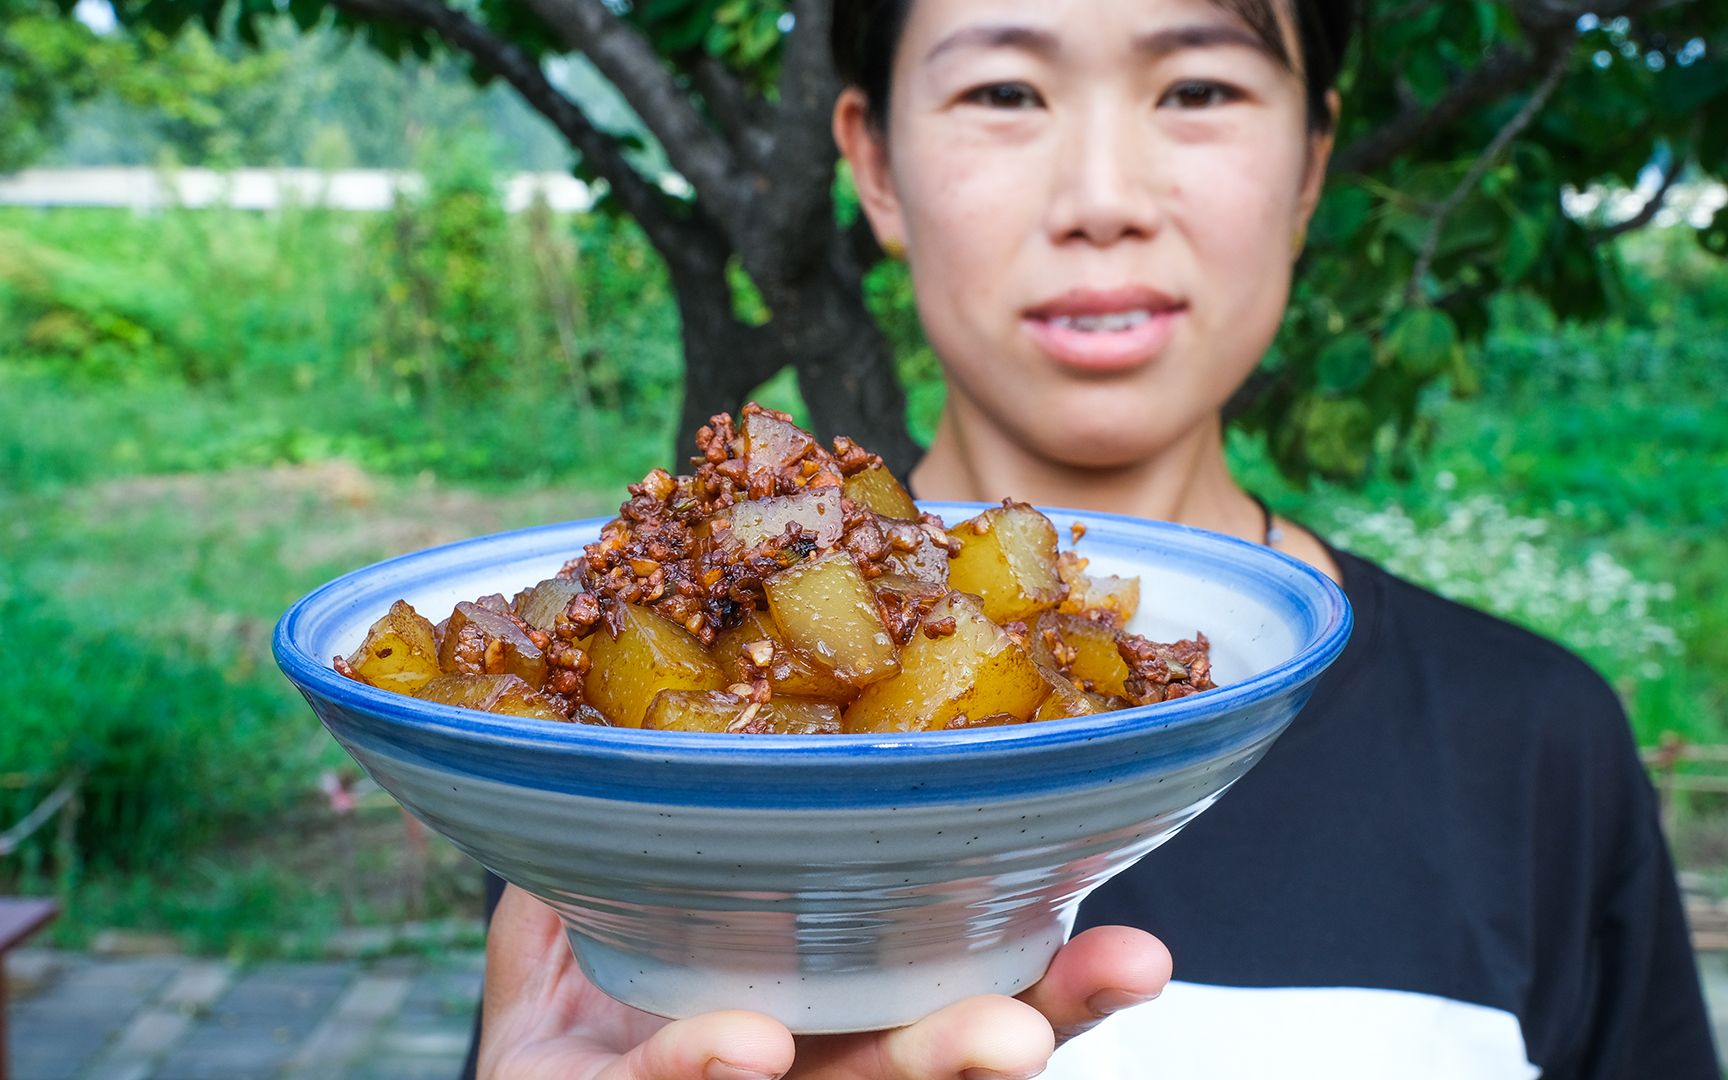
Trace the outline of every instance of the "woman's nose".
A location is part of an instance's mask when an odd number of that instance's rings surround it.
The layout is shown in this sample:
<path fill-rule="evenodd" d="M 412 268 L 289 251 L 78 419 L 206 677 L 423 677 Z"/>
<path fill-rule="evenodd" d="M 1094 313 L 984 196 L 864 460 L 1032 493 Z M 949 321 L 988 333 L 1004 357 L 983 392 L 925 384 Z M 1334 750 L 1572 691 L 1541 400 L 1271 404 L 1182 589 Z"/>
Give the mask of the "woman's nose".
<path fill-rule="evenodd" d="M 1049 203 L 1049 229 L 1054 243 L 1080 242 L 1101 246 L 1127 239 L 1149 239 L 1157 230 L 1161 215 L 1158 202 L 1155 169 L 1147 152 L 1148 132 L 1123 109 L 1097 108 L 1075 117 L 1067 139 L 1061 140 L 1052 174 L 1054 187 Z"/>

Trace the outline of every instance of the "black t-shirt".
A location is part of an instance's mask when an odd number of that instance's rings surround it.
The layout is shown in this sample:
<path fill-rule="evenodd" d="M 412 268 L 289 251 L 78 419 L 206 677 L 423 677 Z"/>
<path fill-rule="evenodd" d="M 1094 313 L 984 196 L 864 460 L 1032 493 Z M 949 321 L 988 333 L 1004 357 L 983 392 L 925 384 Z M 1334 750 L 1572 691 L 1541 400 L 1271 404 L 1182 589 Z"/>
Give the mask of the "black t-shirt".
<path fill-rule="evenodd" d="M 1352 640 L 1304 710 L 1254 769 L 1179 835 L 1085 901 L 1077 928 L 1116 923 L 1145 927 L 1171 947 L 1177 980 L 1159 1001 L 1121 1013 L 1060 1051 L 1047 1077 L 1410 1078 L 1718 1078 L 1717 1066 L 1686 927 L 1653 798 L 1622 709 L 1609 686 L 1578 658 L 1532 634 L 1418 588 L 1357 557 L 1335 553 L 1358 621 Z"/>

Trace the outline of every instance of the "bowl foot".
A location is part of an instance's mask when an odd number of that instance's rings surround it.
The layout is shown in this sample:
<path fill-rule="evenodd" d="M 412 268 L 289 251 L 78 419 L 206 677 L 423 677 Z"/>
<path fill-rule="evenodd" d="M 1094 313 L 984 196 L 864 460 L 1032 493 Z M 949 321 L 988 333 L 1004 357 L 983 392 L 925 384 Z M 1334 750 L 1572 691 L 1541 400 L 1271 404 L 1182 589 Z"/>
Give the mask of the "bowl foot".
<path fill-rule="evenodd" d="M 580 965 L 595 985 L 619 1001 L 657 1015 L 681 1018 L 715 1010 L 746 1009 L 773 1016 L 796 1034 L 830 1034 L 900 1027 L 966 997 L 987 994 L 1015 995 L 1037 981 L 1067 937 L 1072 916 L 1025 928 L 1023 933 L 962 952 L 944 953 L 933 946 L 900 955 L 833 952 L 750 956 L 751 968 L 740 967 L 737 953 L 715 958 L 698 955 L 662 959 L 620 949 L 570 929 L 567 933 Z M 916 969 L 917 979 L 907 978 L 908 969 Z"/>

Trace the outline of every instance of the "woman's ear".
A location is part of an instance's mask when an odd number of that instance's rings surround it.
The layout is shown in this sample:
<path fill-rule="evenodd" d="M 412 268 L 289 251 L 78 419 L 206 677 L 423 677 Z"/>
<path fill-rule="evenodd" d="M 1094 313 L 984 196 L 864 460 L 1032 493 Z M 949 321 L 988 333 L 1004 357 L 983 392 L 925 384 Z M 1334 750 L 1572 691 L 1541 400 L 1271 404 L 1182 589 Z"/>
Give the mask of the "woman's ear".
<path fill-rule="evenodd" d="M 1327 92 L 1326 103 L 1331 121 L 1324 131 L 1315 132 L 1310 134 L 1308 158 L 1298 201 L 1299 230 L 1304 232 L 1322 194 L 1340 117 L 1341 99 L 1336 90 Z"/>
<path fill-rule="evenodd" d="M 886 134 L 873 119 L 868 101 L 862 91 L 855 87 L 846 87 L 837 99 L 832 120 L 833 136 L 841 154 L 849 165 L 862 208 L 870 223 L 879 244 L 886 250 L 904 249 L 905 226 L 889 165 Z"/>

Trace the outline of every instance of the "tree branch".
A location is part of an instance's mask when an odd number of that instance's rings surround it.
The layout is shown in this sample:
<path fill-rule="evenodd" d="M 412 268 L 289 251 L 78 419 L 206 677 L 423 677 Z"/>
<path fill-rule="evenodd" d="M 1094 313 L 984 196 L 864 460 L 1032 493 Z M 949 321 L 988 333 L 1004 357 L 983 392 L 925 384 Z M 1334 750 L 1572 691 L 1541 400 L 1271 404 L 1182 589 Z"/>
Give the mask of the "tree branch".
<path fill-rule="evenodd" d="M 1329 175 L 1362 174 L 1378 171 L 1409 149 L 1469 112 L 1528 84 L 1543 69 L 1537 56 L 1511 47 L 1501 47 L 1450 88 L 1431 107 L 1406 107 L 1392 118 L 1335 155 L 1329 170 Z"/>
<path fill-rule="evenodd" d="M 1588 0 L 1585 4 L 1563 0 L 1513 0 L 1513 14 L 1530 40 L 1529 51 L 1508 45 L 1496 49 L 1481 64 L 1450 87 L 1431 107 L 1407 106 L 1382 125 L 1335 154 L 1329 170 L 1330 175 L 1374 173 L 1442 128 L 1477 108 L 1531 84 L 1545 69 L 1547 59 L 1555 49 L 1569 48 L 1577 36 L 1577 21 L 1588 12 L 1605 22 L 1620 15 L 1634 15 L 1673 6 L 1678 0 Z M 1421 0 L 1413 0 L 1392 16 L 1413 15 L 1429 5 Z"/>
<path fill-rule="evenodd" d="M 1402 6 L 1387 13 L 1383 18 L 1384 22 L 1391 24 L 1409 20 L 1421 14 L 1435 5 L 1439 0 L 1410 0 Z"/>
<path fill-rule="evenodd" d="M 430 30 L 451 46 L 467 54 L 485 71 L 508 82 L 578 150 L 589 167 L 608 184 L 611 192 L 661 249 L 684 240 L 681 224 L 672 214 L 663 193 L 630 166 L 618 141 L 598 129 L 545 75 L 538 63 L 519 47 L 499 37 L 467 15 L 446 6 L 439 0 L 332 0 L 337 8 L 362 17 L 394 19 Z"/>
<path fill-rule="evenodd" d="M 566 48 L 582 53 L 612 83 L 664 148 L 672 167 L 693 185 L 706 211 L 734 233 L 747 200 L 732 148 L 705 121 L 646 39 L 597 0 L 525 0 L 526 6 L 537 14 L 557 35 Z"/>
<path fill-rule="evenodd" d="M 791 11 L 795 20 L 782 57 L 773 141 L 760 178 L 773 188 L 774 198 L 758 200 L 759 221 L 741 247 L 748 268 L 780 280 L 792 281 L 804 275 L 821 259 L 832 227 L 832 189 L 837 152 L 828 121 L 841 87 L 830 56 L 828 41 L 833 8 L 829 0 L 795 0 Z"/>
<path fill-rule="evenodd" d="M 1622 235 L 1645 227 L 1653 222 L 1665 204 L 1668 196 L 1684 169 L 1685 161 L 1679 154 L 1674 154 L 1663 174 L 1659 185 L 1633 216 L 1616 224 L 1592 231 L 1588 236 L 1588 242 L 1593 246 L 1608 242 Z"/>
<path fill-rule="evenodd" d="M 1571 57 L 1570 48 L 1556 50 L 1543 81 L 1515 115 L 1503 126 L 1456 187 L 1435 210 L 1405 293 L 1405 303 L 1414 304 L 1420 301 L 1423 281 L 1431 269 L 1446 221 L 1475 189 L 1483 177 L 1517 136 L 1536 118 L 1564 77 Z"/>
<path fill-rule="evenodd" d="M 746 167 L 755 167 L 766 157 L 772 139 L 763 125 L 759 109 L 736 76 L 714 58 L 704 54 L 691 65 L 689 73 L 693 87 L 701 96 L 710 114 L 727 138 L 738 150 Z"/>

